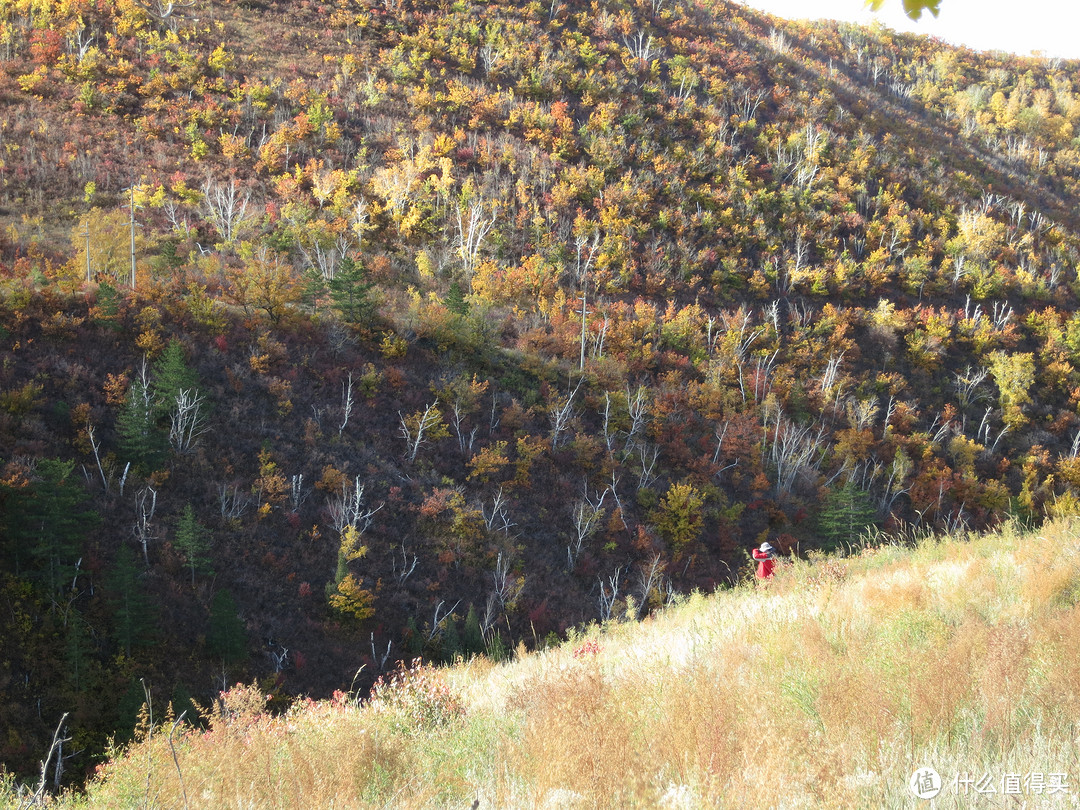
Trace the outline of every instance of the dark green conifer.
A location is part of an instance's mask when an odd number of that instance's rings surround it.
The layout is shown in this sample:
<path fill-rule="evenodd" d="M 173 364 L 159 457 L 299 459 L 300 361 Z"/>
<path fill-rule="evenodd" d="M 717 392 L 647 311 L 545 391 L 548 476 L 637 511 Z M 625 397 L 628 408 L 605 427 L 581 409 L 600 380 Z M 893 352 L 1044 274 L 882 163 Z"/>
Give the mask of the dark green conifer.
<path fill-rule="evenodd" d="M 15 557 L 16 573 L 24 573 L 41 584 L 49 595 L 58 595 L 71 586 L 81 552 L 81 540 L 99 519 L 97 513 L 85 507 L 86 491 L 81 481 L 73 474 L 74 462 L 43 458 L 36 463 L 30 485 L 12 492 L 7 529 Z"/>
<path fill-rule="evenodd" d="M 875 524 L 876 513 L 868 493 L 852 481 L 848 481 L 843 485 L 832 490 L 825 498 L 818 520 L 820 533 L 823 539 L 826 550 L 832 550 L 843 544 L 848 544 L 856 542 L 866 529 Z"/>
<path fill-rule="evenodd" d="M 222 660 L 227 665 L 242 663 L 247 657 L 247 634 L 243 622 L 239 617 L 237 605 L 230 591 L 222 589 L 216 593 L 211 603 L 207 642 L 211 653 Z"/>
<path fill-rule="evenodd" d="M 120 325 L 118 321 L 119 305 L 119 294 L 117 288 L 107 281 L 103 281 L 99 284 L 96 296 L 96 322 L 106 326 L 111 329 L 119 329 Z"/>
<path fill-rule="evenodd" d="M 160 245 L 158 256 L 153 260 L 153 264 L 157 272 L 166 276 L 171 276 L 177 270 L 184 265 L 184 258 L 179 254 L 178 247 L 178 240 L 175 238 L 167 238 Z"/>
<path fill-rule="evenodd" d="M 207 529 L 197 520 L 193 507 L 189 503 L 184 509 L 177 523 L 174 544 L 177 550 L 183 555 L 191 573 L 191 580 L 194 587 L 196 572 L 212 574 L 211 561 L 208 555 L 210 541 Z"/>
<path fill-rule="evenodd" d="M 465 298 L 463 290 L 459 282 L 455 281 L 450 284 L 444 302 L 448 309 L 455 314 L 463 316 L 469 313 L 469 304 Z"/>
<path fill-rule="evenodd" d="M 484 653 L 485 646 L 477 610 L 474 605 L 470 605 L 465 621 L 462 643 L 462 650 L 467 657 Z"/>
<path fill-rule="evenodd" d="M 185 723 L 192 726 L 198 726 L 201 722 L 200 714 L 189 689 L 183 682 L 177 682 L 174 686 L 170 699 L 173 714 L 177 719 L 182 715 Z"/>
<path fill-rule="evenodd" d="M 304 275 L 303 278 L 302 299 L 310 305 L 312 314 L 317 315 L 320 302 L 327 294 L 329 289 L 326 280 L 321 272 L 314 268 L 310 268 Z"/>
<path fill-rule="evenodd" d="M 87 677 L 87 669 L 91 660 L 90 629 L 85 619 L 79 611 L 73 607 L 69 611 L 64 625 L 65 647 L 65 672 L 72 690 L 77 696 L 82 690 Z"/>
<path fill-rule="evenodd" d="M 509 659 L 509 653 L 499 632 L 493 630 L 490 641 L 486 645 L 486 656 L 496 662 L 500 662 Z"/>
<path fill-rule="evenodd" d="M 457 626 L 457 617 L 452 615 L 446 618 L 443 624 L 443 629 L 441 635 L 441 651 L 442 659 L 446 662 L 451 662 L 462 653 L 460 635 Z"/>
<path fill-rule="evenodd" d="M 165 434 L 158 425 L 160 407 L 148 382 L 140 375 L 132 383 L 117 418 L 117 430 L 122 456 L 136 465 L 154 470 L 164 459 L 166 444 Z"/>
<path fill-rule="evenodd" d="M 108 580 L 111 592 L 109 600 L 112 606 L 116 641 L 129 658 L 135 648 L 149 645 L 153 642 L 154 630 L 156 625 L 151 602 L 142 585 L 142 573 L 137 565 L 134 553 L 129 545 L 122 544 L 117 554 L 117 558 Z"/>
<path fill-rule="evenodd" d="M 339 313 L 343 320 L 352 324 L 364 324 L 374 312 L 374 303 L 371 292 L 374 285 L 366 280 L 366 274 L 361 263 L 347 257 L 342 259 L 333 278 L 329 280 L 327 284 L 333 308 Z"/>
<path fill-rule="evenodd" d="M 404 647 L 407 654 L 410 658 L 420 655 L 423 651 L 424 647 L 424 640 L 420 633 L 414 616 L 410 616 L 407 621 L 404 637 Z"/>
<path fill-rule="evenodd" d="M 153 365 L 150 387 L 156 411 L 159 417 L 167 416 L 174 406 L 178 394 L 183 390 L 193 393 L 198 386 L 198 375 L 188 366 L 183 346 L 178 339 L 172 338 Z"/>

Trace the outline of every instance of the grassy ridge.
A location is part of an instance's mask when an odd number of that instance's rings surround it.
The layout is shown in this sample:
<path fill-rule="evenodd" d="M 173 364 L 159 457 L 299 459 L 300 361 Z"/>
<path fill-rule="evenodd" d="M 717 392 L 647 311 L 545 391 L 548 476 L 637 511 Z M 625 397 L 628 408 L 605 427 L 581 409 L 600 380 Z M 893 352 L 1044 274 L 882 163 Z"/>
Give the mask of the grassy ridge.
<path fill-rule="evenodd" d="M 1068 792 L 1017 797 L 1061 807 L 1074 805 L 1079 772 L 1076 719 L 1080 714 L 1080 523 L 1063 520 L 1026 535 L 1011 527 L 989 535 L 869 548 L 849 557 L 828 557 L 785 565 L 766 587 L 750 582 L 712 596 L 694 596 L 643 622 L 594 627 L 557 648 L 521 655 L 506 665 L 479 658 L 448 669 L 415 668 L 398 674 L 362 703 L 342 694 L 335 701 L 300 703 L 282 717 L 261 714 L 262 695 L 240 686 L 226 695 L 207 732 L 175 731 L 167 723 L 104 767 L 85 797 L 63 799 L 63 807 L 467 807 L 476 798 L 482 807 L 910 807 L 909 777 L 917 767 L 934 766 L 947 783 L 938 806 L 955 806 L 954 775 L 991 773 L 999 795 L 1005 774 L 1067 774 Z"/>

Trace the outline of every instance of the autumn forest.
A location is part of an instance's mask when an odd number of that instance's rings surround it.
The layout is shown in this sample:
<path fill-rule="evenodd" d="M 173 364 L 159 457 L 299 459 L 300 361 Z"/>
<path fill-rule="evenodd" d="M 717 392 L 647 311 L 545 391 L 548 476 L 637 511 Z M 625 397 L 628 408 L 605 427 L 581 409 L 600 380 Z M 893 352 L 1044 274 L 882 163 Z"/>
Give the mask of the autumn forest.
<path fill-rule="evenodd" d="M 79 783 L 113 742 L 129 740 L 144 702 L 193 717 L 231 684 L 257 681 L 279 709 L 297 697 L 365 689 L 400 660 L 512 655 L 592 621 L 641 618 L 679 593 L 720 588 L 748 574 L 750 549 L 767 540 L 787 555 L 847 547 L 866 532 L 979 531 L 1014 519 L 1030 526 L 1080 508 L 1080 133 L 1076 63 L 975 52 L 880 28 L 785 22 L 721 0 L 327 0 L 0 0 L 0 764 L 30 778 L 60 723 L 68 741 L 50 779 Z"/>

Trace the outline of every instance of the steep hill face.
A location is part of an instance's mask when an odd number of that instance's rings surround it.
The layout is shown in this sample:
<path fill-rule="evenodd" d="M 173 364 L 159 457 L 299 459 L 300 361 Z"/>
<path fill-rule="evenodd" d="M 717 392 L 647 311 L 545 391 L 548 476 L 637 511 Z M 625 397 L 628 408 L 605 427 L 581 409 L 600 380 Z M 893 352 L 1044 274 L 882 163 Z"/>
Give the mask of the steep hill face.
<path fill-rule="evenodd" d="M 62 799 L 57 807 L 125 807 L 148 795 L 161 804 L 213 809 L 228 801 L 265 807 L 326 806 L 426 808 L 431 806 L 693 808 L 908 808 L 915 790 L 939 789 L 938 801 L 963 804 L 988 791 L 1030 798 L 1051 807 L 1068 805 L 1075 781 L 1076 753 L 1071 711 L 1080 697 L 1077 687 L 1080 564 L 1076 521 L 1059 521 L 1026 535 L 1012 526 L 984 535 L 865 547 L 854 554 L 781 564 L 768 585 L 749 583 L 707 596 L 698 593 L 639 622 L 613 621 L 585 628 L 565 642 L 499 664 L 478 656 L 449 667 L 403 666 L 366 695 L 337 692 L 330 701 L 298 701 L 286 714 L 270 715 L 257 687 L 237 685 L 224 694 L 205 731 L 166 722 L 143 723 L 138 743 L 102 766 L 82 796 Z M 0 807 L 15 803 L 0 782 Z"/>
<path fill-rule="evenodd" d="M 1078 106 L 1068 64 L 987 56 L 881 30 L 790 25 L 725 3 L 410 4 L 0 3 L 0 187 L 3 367 L 0 371 L 0 557 L 3 563 L 2 760 L 31 771 L 63 711 L 86 752 L 133 718 L 146 682 L 159 704 L 212 694 L 226 682 L 260 676 L 285 698 L 369 681 L 398 657 L 503 649 L 621 609 L 642 615 L 671 593 L 733 580 L 751 547 L 767 539 L 786 552 L 848 542 L 869 525 L 989 526 L 1012 514 L 1032 521 L 1076 507 L 1080 321 L 1076 314 Z"/>

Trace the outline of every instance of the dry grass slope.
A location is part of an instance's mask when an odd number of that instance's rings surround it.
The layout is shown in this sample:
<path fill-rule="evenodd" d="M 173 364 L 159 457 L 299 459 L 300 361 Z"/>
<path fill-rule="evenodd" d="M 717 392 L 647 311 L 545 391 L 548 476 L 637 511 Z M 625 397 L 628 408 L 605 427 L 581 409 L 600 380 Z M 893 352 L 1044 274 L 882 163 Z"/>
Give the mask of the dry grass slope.
<path fill-rule="evenodd" d="M 468 807 L 478 798 L 480 808 L 721 807 L 907 807 L 914 801 L 907 784 L 915 768 L 932 764 L 950 784 L 954 775 L 991 773 L 1000 795 L 1005 774 L 1066 773 L 1068 790 L 1014 798 L 1075 807 L 1080 791 L 1077 720 L 1080 707 L 1080 521 L 1062 521 L 1027 536 L 1011 528 L 982 537 L 921 541 L 916 547 L 880 546 L 853 555 L 789 564 L 765 588 L 751 583 L 711 596 L 695 596 L 644 622 L 595 627 L 558 648 L 527 655 L 503 666 L 477 659 L 446 670 L 413 669 L 368 701 L 310 702 L 278 718 L 261 715 L 261 695 L 235 688 L 209 731 L 169 734 L 169 723 L 110 762 L 84 796 L 63 797 L 61 807 L 266 808 Z M 940 806 L 963 806 L 947 783 Z"/>

